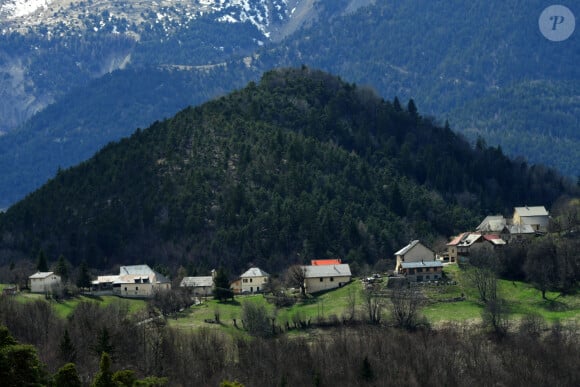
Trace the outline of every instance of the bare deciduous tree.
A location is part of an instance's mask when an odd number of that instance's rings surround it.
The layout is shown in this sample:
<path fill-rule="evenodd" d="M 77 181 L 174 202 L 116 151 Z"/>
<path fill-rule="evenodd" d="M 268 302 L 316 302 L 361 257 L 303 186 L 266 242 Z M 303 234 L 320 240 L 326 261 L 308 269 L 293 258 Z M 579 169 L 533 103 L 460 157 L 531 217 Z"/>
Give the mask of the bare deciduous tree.
<path fill-rule="evenodd" d="M 380 289 L 377 287 L 373 287 L 364 290 L 363 295 L 364 308 L 367 314 L 370 323 L 375 324 L 379 324 L 383 316 L 383 311 L 385 306 L 386 300 L 382 294 L 380 294 Z"/>
<path fill-rule="evenodd" d="M 417 327 L 419 323 L 419 309 L 422 303 L 422 297 L 419 291 L 408 288 L 397 288 L 392 290 L 390 299 L 392 307 L 391 312 L 394 324 L 397 327 L 408 329 L 413 329 Z"/>
<path fill-rule="evenodd" d="M 305 288 L 306 270 L 304 266 L 298 265 L 293 265 L 287 270 L 286 277 L 287 283 L 291 286 L 299 287 L 303 296 L 305 296 Z"/>

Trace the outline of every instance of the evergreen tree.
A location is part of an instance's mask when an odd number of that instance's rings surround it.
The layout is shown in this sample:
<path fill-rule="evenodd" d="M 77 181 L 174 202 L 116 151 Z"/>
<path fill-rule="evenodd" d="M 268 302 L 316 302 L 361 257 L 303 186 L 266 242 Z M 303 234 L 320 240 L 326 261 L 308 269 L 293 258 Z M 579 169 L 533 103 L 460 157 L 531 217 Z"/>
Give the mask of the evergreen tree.
<path fill-rule="evenodd" d="M 233 293 L 230 287 L 229 280 L 227 274 L 223 268 L 218 268 L 214 281 L 214 298 L 220 301 L 224 301 L 228 299 L 233 299 Z"/>
<path fill-rule="evenodd" d="M 103 352 L 101 356 L 98 373 L 95 375 L 95 379 L 93 380 L 92 387 L 117 387 L 117 385 L 112 379 L 111 363 L 111 359 L 108 353 Z"/>
<path fill-rule="evenodd" d="M 418 112 L 417 108 L 413 99 L 410 99 L 407 106 L 407 110 L 410 115 L 414 118 L 418 118 Z"/>
<path fill-rule="evenodd" d="M 19 344 L 11 335 L 6 327 L 0 325 L 0 385 L 7 387 L 43 385 L 46 376 L 43 365 L 38 358 L 36 349 L 31 345 L 27 345 Z"/>
<path fill-rule="evenodd" d="M 100 331 L 98 336 L 97 341 L 93 347 L 93 351 L 99 356 L 106 352 L 109 357 L 113 355 L 114 349 L 108 329 L 104 326 Z"/>
<path fill-rule="evenodd" d="M 59 358 L 64 361 L 74 363 L 76 360 L 76 349 L 70 337 L 69 333 L 67 329 L 65 329 L 64 334 L 59 344 Z"/>
<path fill-rule="evenodd" d="M 399 97 L 395 97 L 393 103 L 394 110 L 397 112 L 401 112 L 403 110 L 400 102 L 398 98 Z"/>
<path fill-rule="evenodd" d="M 77 280 L 77 287 L 82 288 L 89 288 L 91 285 L 91 280 L 87 264 L 85 260 L 83 260 L 80 266 L 78 279 Z"/>
<path fill-rule="evenodd" d="M 37 259 L 37 270 L 40 272 L 48 272 L 48 265 L 46 256 L 45 252 L 41 249 L 38 254 Z"/>
<path fill-rule="evenodd" d="M 61 254 L 58 259 L 57 264 L 55 271 L 55 273 L 59 275 L 65 283 L 68 281 L 69 274 L 68 271 L 68 267 L 65 260 L 64 256 Z"/>
<path fill-rule="evenodd" d="M 67 363 L 58 370 L 54 377 L 54 384 L 59 387 L 81 387 L 82 385 L 81 381 L 74 363 Z"/>

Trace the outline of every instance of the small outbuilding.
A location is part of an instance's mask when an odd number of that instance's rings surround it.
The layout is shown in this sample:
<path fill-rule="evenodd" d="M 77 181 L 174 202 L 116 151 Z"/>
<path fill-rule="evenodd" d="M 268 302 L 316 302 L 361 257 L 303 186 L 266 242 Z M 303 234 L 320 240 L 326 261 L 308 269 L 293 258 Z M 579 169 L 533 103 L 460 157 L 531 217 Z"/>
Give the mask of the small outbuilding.
<path fill-rule="evenodd" d="M 51 292 L 57 287 L 61 285 L 61 277 L 53 272 L 37 272 L 29 277 L 30 289 L 32 293 L 42 293 Z"/>

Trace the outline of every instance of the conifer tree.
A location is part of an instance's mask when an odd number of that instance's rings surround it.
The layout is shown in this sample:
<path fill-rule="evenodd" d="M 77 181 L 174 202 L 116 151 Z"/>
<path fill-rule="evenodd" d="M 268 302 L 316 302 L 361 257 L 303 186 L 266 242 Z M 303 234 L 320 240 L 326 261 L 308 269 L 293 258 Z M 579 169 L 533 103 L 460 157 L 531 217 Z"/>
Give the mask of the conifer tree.
<path fill-rule="evenodd" d="M 55 271 L 55 273 L 59 275 L 66 284 L 67 281 L 69 276 L 68 269 L 64 256 L 61 254 L 58 259 L 57 264 Z"/>
<path fill-rule="evenodd" d="M 95 375 L 95 379 L 93 380 L 92 387 L 116 387 L 117 384 L 112 380 L 111 359 L 108 353 L 103 352 L 101 356 L 98 373 Z"/>
<path fill-rule="evenodd" d="M 40 272 L 48 272 L 48 265 L 46 256 L 45 252 L 41 249 L 38 254 L 37 259 L 37 270 Z"/>
<path fill-rule="evenodd" d="M 77 287 L 82 288 L 89 288 L 91 284 L 91 279 L 89 274 L 88 267 L 86 261 L 83 260 L 80 267 L 79 272 L 79 276 L 77 280 Z"/>
<path fill-rule="evenodd" d="M 223 268 L 218 268 L 214 281 L 214 298 L 220 301 L 224 301 L 228 299 L 233 298 L 233 293 L 230 287 L 228 276 Z"/>
<path fill-rule="evenodd" d="M 58 370 L 54 377 L 54 382 L 55 386 L 62 387 L 81 387 L 82 385 L 81 381 L 74 363 L 67 363 Z"/>

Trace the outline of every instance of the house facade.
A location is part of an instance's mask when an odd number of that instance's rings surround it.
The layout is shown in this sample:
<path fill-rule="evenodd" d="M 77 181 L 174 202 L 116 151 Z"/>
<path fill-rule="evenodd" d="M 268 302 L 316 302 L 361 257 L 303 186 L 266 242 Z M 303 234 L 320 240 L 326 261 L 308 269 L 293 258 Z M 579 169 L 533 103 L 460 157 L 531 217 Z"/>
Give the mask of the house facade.
<path fill-rule="evenodd" d="M 37 272 L 29 277 L 30 289 L 32 293 L 43 293 L 50 292 L 56 287 L 61 286 L 61 277 L 53 272 Z"/>
<path fill-rule="evenodd" d="M 401 273 L 411 282 L 434 281 L 442 279 L 442 272 L 443 264 L 439 261 L 424 261 L 420 262 L 403 262 L 401 266 Z"/>
<path fill-rule="evenodd" d="M 248 270 L 240 276 L 241 283 L 240 290 L 241 293 L 258 293 L 263 291 L 264 285 L 268 282 L 269 278 L 269 274 L 259 268 L 253 267 Z"/>
<path fill-rule="evenodd" d="M 336 264 L 332 265 L 303 266 L 305 277 L 304 281 L 306 292 L 313 293 L 336 288 L 341 287 L 349 283 L 352 276 L 349 264 Z"/>
<path fill-rule="evenodd" d="M 421 243 L 419 240 L 414 240 L 404 247 L 395 253 L 396 258 L 396 262 L 395 273 L 401 273 L 402 263 L 407 262 L 435 261 L 435 252 Z"/>
<path fill-rule="evenodd" d="M 184 277 L 180 283 L 180 287 L 188 288 L 194 296 L 201 297 L 206 297 L 212 295 L 213 291 L 214 282 L 212 276 L 197 276 L 193 277 Z"/>
<path fill-rule="evenodd" d="M 121 266 L 119 275 L 111 275 L 99 276 L 96 281 L 92 281 L 92 290 L 100 294 L 113 294 L 121 297 L 134 298 L 151 298 L 156 291 L 167 290 L 171 289 L 171 283 L 167 278 L 153 270 L 147 265 L 133 265 L 131 266 Z"/>
<path fill-rule="evenodd" d="M 523 207 L 515 207 L 514 211 L 513 220 L 513 225 L 528 225 L 532 227 L 536 231 L 543 232 L 547 232 L 548 228 L 549 220 L 549 214 L 544 206 L 538 206 L 530 207 L 527 206 Z"/>

